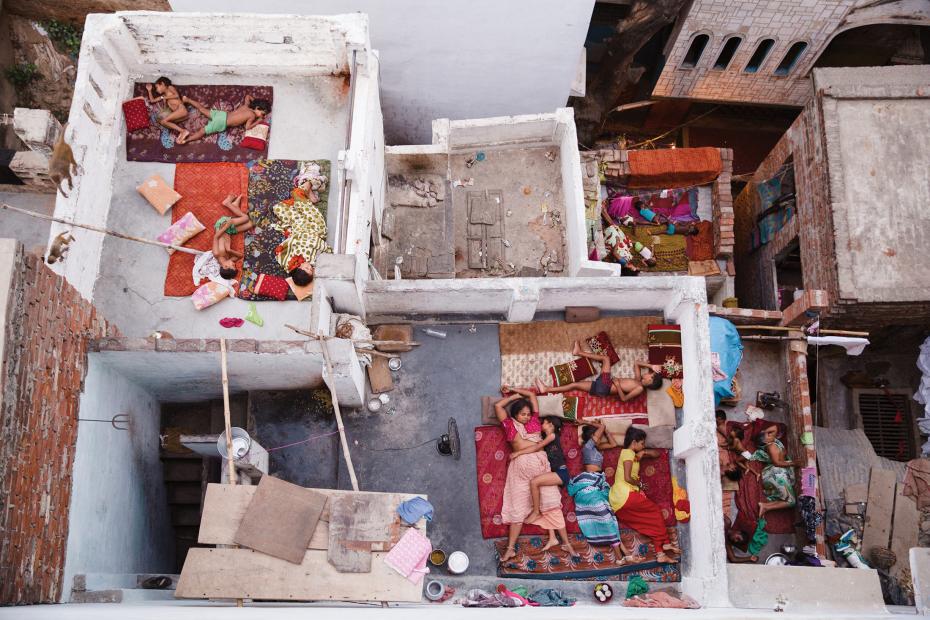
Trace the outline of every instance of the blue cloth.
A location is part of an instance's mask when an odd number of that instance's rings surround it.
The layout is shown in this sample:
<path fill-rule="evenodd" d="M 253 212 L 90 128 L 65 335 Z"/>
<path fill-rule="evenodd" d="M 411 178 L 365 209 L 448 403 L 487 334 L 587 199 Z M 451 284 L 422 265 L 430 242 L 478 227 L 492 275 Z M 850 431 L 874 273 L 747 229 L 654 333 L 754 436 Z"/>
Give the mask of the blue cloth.
<path fill-rule="evenodd" d="M 738 331 L 731 322 L 721 317 L 711 316 L 709 320 L 710 342 L 711 351 L 719 354 L 721 370 L 726 374 L 728 378 L 714 382 L 714 390 L 715 406 L 719 405 L 721 399 L 734 397 L 731 387 L 732 380 L 741 360 L 743 348 Z"/>
<path fill-rule="evenodd" d="M 760 213 L 771 207 L 774 202 L 781 194 L 781 180 L 779 176 L 757 184 L 757 189 L 760 199 L 760 206 L 759 213 Z"/>
<path fill-rule="evenodd" d="M 696 188 L 692 188 L 688 190 L 688 198 L 692 216 L 693 219 L 698 220 L 698 200 L 699 190 Z"/>
<path fill-rule="evenodd" d="M 528 599 L 542 607 L 549 606 L 563 607 L 568 606 L 573 606 L 576 601 L 575 599 L 564 595 L 561 591 L 556 590 L 549 588 L 536 591 L 531 594 Z"/>
<path fill-rule="evenodd" d="M 597 447 L 592 437 L 583 445 L 582 456 L 584 465 L 594 465 L 602 468 L 604 458 L 603 455 Z"/>
<path fill-rule="evenodd" d="M 618 524 L 609 502 L 610 487 L 607 482 L 605 476 L 602 472 L 582 472 L 570 480 L 567 490 L 570 496 L 574 499 L 577 522 L 586 540 L 593 545 L 606 545 L 620 542 L 620 533 Z"/>
<path fill-rule="evenodd" d="M 398 506 L 397 511 L 402 520 L 411 525 L 416 524 L 421 518 L 425 518 L 428 522 L 432 520 L 433 512 L 433 506 L 426 500 L 420 497 L 416 497 L 403 502 Z"/>

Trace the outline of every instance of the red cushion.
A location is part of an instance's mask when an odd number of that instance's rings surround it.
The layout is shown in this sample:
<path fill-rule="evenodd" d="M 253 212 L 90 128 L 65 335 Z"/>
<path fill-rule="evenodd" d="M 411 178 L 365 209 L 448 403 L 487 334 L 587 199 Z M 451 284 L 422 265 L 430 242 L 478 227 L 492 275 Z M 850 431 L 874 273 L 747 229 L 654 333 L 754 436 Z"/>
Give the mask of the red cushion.
<path fill-rule="evenodd" d="M 609 358 L 611 367 L 619 361 L 619 356 L 615 350 L 606 332 L 602 331 L 593 337 L 588 339 L 587 342 L 592 352 L 599 354 L 606 354 Z M 602 372 L 608 370 L 602 368 Z"/>
<path fill-rule="evenodd" d="M 259 295 L 269 297 L 273 299 L 281 301 L 285 300 L 289 287 L 285 279 L 272 275 L 260 274 L 254 291 Z"/>
<path fill-rule="evenodd" d="M 549 373 L 554 386 L 562 386 L 588 378 L 596 373 L 591 362 L 587 358 L 579 357 L 570 362 L 556 365 L 549 368 Z"/>
<path fill-rule="evenodd" d="M 268 122 L 259 122 L 250 129 L 245 131 L 245 133 L 239 144 L 240 147 L 262 151 L 266 149 L 270 126 Z"/>
<path fill-rule="evenodd" d="M 151 125 L 151 123 L 147 107 L 142 97 L 137 97 L 124 102 L 122 105 L 127 127 L 127 131 L 131 132 L 147 128 Z"/>

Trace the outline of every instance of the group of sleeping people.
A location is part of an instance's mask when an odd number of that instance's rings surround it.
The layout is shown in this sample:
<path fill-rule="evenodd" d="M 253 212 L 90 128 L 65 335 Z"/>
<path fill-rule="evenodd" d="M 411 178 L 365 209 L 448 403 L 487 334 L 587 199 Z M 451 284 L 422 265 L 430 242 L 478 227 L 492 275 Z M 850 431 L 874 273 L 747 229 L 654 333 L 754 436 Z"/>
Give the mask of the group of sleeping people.
<path fill-rule="evenodd" d="M 634 564 L 643 560 L 635 554 L 636 549 L 625 549 L 621 541 L 618 521 L 651 538 L 655 546 L 657 562 L 674 563 L 680 551 L 670 540 L 660 508 L 641 491 L 639 473 L 641 459 L 659 456 L 658 451 L 645 449 L 646 434 L 640 429 L 630 427 L 625 435 L 613 486 L 608 485 L 604 472 L 604 457 L 601 450 L 618 447 L 601 422 L 593 420 L 582 427 L 583 470 L 571 476 L 559 441 L 563 418 L 551 416 L 540 418 L 537 395 L 556 390 L 538 383 L 535 390 L 501 386 L 503 398 L 495 404 L 495 412 L 503 427 L 512 451 L 504 490 L 502 522 L 509 526 L 507 548 L 500 561 L 505 562 L 515 556 L 515 545 L 524 523 L 534 524 L 548 531 L 549 538 L 544 550 L 560 544 L 555 533 L 562 537 L 562 549 L 573 554 L 561 507 L 560 487 L 565 487 L 575 503 L 575 513 L 582 533 L 590 545 L 610 545 L 622 553 L 615 553 L 619 565 Z M 658 368 L 641 363 L 641 379 L 610 379 L 607 357 L 583 352 L 576 343 L 575 354 L 581 354 L 602 362 L 602 374 L 597 381 L 572 384 L 572 389 L 584 389 L 595 395 L 595 389 L 623 397 L 634 391 L 637 395 L 657 382 L 661 386 Z M 557 391 L 566 391 L 567 385 Z"/>

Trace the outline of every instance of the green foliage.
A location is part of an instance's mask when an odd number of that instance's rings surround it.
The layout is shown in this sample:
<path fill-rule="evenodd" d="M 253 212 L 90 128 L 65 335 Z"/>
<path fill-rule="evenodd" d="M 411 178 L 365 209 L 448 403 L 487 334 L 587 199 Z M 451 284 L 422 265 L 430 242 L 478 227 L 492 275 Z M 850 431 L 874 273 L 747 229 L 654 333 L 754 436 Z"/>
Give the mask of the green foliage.
<path fill-rule="evenodd" d="M 81 33 L 72 25 L 68 23 L 55 20 L 51 20 L 41 23 L 48 34 L 50 39 L 64 51 L 74 58 L 78 57 L 81 43 Z"/>
<path fill-rule="evenodd" d="M 4 73 L 7 79 L 17 88 L 24 88 L 40 77 L 36 65 L 32 63 L 24 62 L 7 68 Z"/>

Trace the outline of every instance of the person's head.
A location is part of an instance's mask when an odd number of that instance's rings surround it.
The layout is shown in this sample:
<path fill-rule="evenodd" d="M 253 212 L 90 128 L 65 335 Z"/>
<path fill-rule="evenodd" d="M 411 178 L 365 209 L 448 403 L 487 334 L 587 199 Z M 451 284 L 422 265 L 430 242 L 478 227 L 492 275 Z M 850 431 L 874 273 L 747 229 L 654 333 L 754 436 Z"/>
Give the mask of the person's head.
<path fill-rule="evenodd" d="M 651 369 L 645 369 L 642 374 L 642 385 L 646 388 L 652 390 L 657 390 L 661 388 L 663 384 L 663 379 L 661 374 Z"/>
<path fill-rule="evenodd" d="M 597 427 L 589 425 L 582 426 L 582 442 L 585 443 L 593 438 L 597 430 Z"/>
<path fill-rule="evenodd" d="M 227 279 L 234 278 L 238 271 L 236 265 L 235 260 L 227 256 L 228 257 L 217 257 L 217 261 L 220 267 L 220 276 Z"/>
<path fill-rule="evenodd" d="M 155 90 L 160 94 L 165 93 L 172 84 L 171 80 L 167 77 L 161 76 L 155 82 Z"/>
<path fill-rule="evenodd" d="M 726 412 L 720 408 L 715 411 L 715 418 L 716 424 L 718 428 L 725 426 L 727 419 Z"/>
<path fill-rule="evenodd" d="M 303 265 L 290 271 L 289 275 L 297 286 L 307 286 L 312 282 L 313 276 L 311 272 L 307 270 Z"/>
<path fill-rule="evenodd" d="M 256 114 L 257 118 L 263 118 L 269 114 L 271 110 L 271 103 L 267 99 L 261 98 L 257 98 L 252 100 L 250 107 Z"/>
<path fill-rule="evenodd" d="M 630 426 L 627 430 L 624 438 L 623 447 L 625 449 L 631 449 L 635 452 L 641 451 L 645 448 L 646 434 L 642 429 Z"/>
<path fill-rule="evenodd" d="M 771 443 L 777 439 L 778 429 L 776 425 L 770 425 L 758 434 L 755 439 L 756 444 L 760 446 Z"/>
<path fill-rule="evenodd" d="M 520 398 L 510 404 L 509 407 L 508 412 L 511 418 L 523 424 L 527 423 L 530 419 L 532 415 L 531 403 L 526 398 Z"/>
<path fill-rule="evenodd" d="M 732 527 L 726 531 L 726 536 L 730 543 L 743 548 L 749 541 L 749 536 L 741 530 Z"/>
<path fill-rule="evenodd" d="M 649 267 L 651 268 L 656 266 L 657 265 L 657 261 L 653 258 L 649 258 L 644 260 L 645 264 Z"/>
<path fill-rule="evenodd" d="M 559 436 L 561 431 L 563 422 L 561 418 L 554 416 L 547 416 L 542 419 L 542 428 L 546 435 L 553 435 Z"/>
<path fill-rule="evenodd" d="M 229 280 L 235 278 L 238 272 L 235 266 L 224 266 L 220 269 L 219 273 L 222 278 Z"/>

